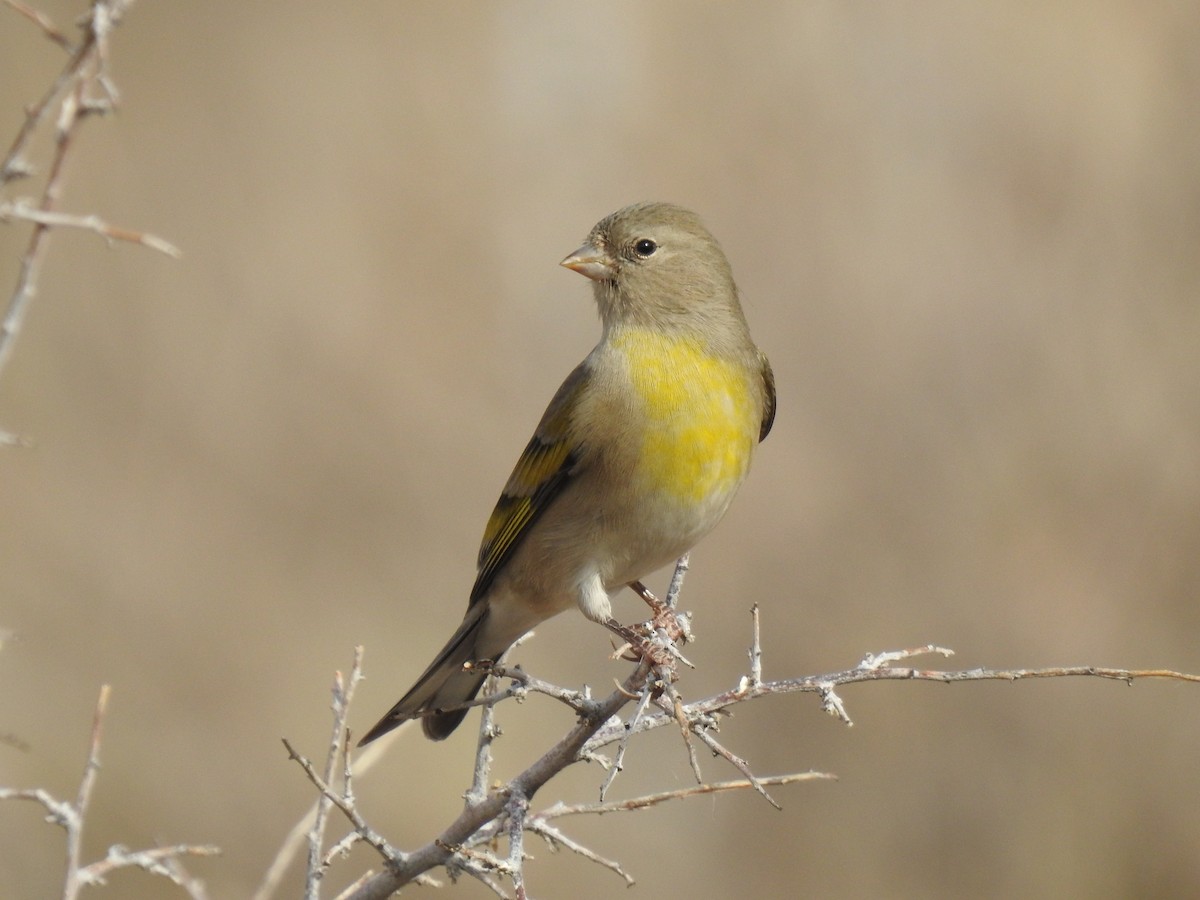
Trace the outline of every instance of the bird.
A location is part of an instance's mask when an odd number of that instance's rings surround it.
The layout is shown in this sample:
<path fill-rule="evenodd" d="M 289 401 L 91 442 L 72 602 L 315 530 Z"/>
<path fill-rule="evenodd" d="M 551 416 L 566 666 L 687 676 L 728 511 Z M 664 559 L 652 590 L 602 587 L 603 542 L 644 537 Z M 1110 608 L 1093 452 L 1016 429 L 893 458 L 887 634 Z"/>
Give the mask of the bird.
<path fill-rule="evenodd" d="M 748 472 L 756 447 L 770 432 L 777 408 L 774 376 L 766 355 L 753 343 L 726 255 L 695 213 L 666 202 L 642 202 L 620 209 L 595 224 L 582 245 L 560 263 L 591 280 L 601 323 L 601 339 L 556 391 L 510 476 L 487 523 L 478 556 L 477 573 L 463 622 L 410 690 L 358 742 L 363 746 L 411 719 L 420 718 L 426 737 L 442 741 L 461 723 L 488 673 L 485 663 L 497 660 L 525 631 L 574 606 L 589 619 L 625 634 L 612 615 L 612 597 L 688 551 L 721 520 Z"/>

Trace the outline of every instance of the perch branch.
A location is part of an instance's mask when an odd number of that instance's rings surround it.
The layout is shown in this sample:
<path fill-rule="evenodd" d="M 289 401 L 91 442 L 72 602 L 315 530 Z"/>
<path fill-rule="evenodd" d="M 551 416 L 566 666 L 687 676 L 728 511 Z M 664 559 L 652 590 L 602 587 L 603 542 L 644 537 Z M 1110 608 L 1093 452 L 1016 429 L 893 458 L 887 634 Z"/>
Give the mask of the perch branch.
<path fill-rule="evenodd" d="M 357 813 L 350 791 L 338 796 L 307 760 L 288 747 L 310 779 L 348 817 L 355 831 L 337 846 L 347 845 L 352 838 L 372 844 L 384 858 L 384 870 L 360 879 L 341 896 L 349 900 L 387 897 L 414 880 L 429 880 L 429 870 L 443 865 L 452 879 L 463 873 L 479 880 L 499 896 L 506 896 L 498 878 L 510 880 L 519 899 L 526 896 L 524 831 L 540 835 L 552 849 L 565 848 L 633 882 L 622 866 L 569 837 L 552 821 L 570 815 L 634 811 L 678 799 L 733 790 L 754 790 L 778 807 L 765 788 L 836 777 L 830 774 L 810 771 L 765 777 L 754 775 L 749 763 L 714 737 L 721 718 L 736 704 L 778 694 L 815 692 L 821 699 L 822 707 L 848 724 L 851 720 L 837 690 L 845 685 L 882 680 L 956 682 L 1082 676 L 1126 681 L 1157 677 L 1200 683 L 1200 676 L 1164 669 L 1118 669 L 1089 666 L 1028 669 L 937 670 L 898 664 L 926 654 L 951 655 L 952 651 L 933 645 L 867 655 L 854 666 L 841 671 L 788 679 L 764 680 L 759 610 L 752 608 L 752 633 L 748 671 L 732 689 L 686 704 L 673 684 L 672 662 L 648 643 L 634 671 L 606 698 L 594 701 L 589 694 L 548 684 L 517 668 L 494 665 L 483 697 L 470 705 L 484 705 L 473 781 L 463 811 L 431 842 L 407 854 L 389 846 Z M 492 746 L 500 733 L 494 724 L 495 705 L 510 697 L 522 698 L 539 692 L 569 706 L 580 718 L 573 728 L 533 764 L 502 786 L 489 790 Z M 699 785 L 612 802 L 605 799 L 634 736 L 672 723 L 680 727 Z M 554 775 L 576 762 L 598 762 L 607 770 L 598 803 L 566 805 L 560 802 L 536 814 L 529 811 L 533 796 Z M 744 779 L 704 783 L 695 760 L 693 736 L 744 774 Z M 686 559 L 680 562 L 667 602 L 675 604 Z M 616 755 L 610 762 L 598 750 L 615 743 Z M 616 716 L 631 701 L 635 706 L 626 721 Z M 503 841 L 507 841 L 507 854 L 494 850 Z M 508 688 L 496 687 L 499 678 L 509 679 Z"/>

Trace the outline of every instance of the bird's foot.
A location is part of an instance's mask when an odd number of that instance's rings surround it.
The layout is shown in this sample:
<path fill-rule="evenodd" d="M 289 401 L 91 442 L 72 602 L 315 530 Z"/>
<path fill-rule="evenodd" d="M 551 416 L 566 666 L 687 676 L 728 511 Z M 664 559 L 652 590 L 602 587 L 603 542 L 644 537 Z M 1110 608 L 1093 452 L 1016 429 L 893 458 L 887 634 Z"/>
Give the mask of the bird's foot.
<path fill-rule="evenodd" d="M 610 618 L 604 624 L 624 642 L 613 655 L 634 662 L 647 659 L 655 666 L 673 673 L 677 662 L 681 662 L 689 667 L 695 667 L 679 650 L 678 646 L 688 641 L 691 636 L 687 615 L 679 613 L 663 605 L 650 621 L 632 626 L 626 626 Z"/>
<path fill-rule="evenodd" d="M 602 623 L 624 642 L 619 646 L 614 646 L 613 658 L 623 658 L 629 661 L 638 661 L 642 655 L 641 650 L 648 644 L 648 632 L 644 625 L 625 626 L 612 617 Z"/>
<path fill-rule="evenodd" d="M 689 616 L 685 613 L 681 613 L 658 598 L 641 581 L 633 581 L 628 586 L 644 600 L 651 609 L 652 616 L 647 625 L 649 630 L 662 636 L 677 644 L 684 644 L 692 639 Z"/>

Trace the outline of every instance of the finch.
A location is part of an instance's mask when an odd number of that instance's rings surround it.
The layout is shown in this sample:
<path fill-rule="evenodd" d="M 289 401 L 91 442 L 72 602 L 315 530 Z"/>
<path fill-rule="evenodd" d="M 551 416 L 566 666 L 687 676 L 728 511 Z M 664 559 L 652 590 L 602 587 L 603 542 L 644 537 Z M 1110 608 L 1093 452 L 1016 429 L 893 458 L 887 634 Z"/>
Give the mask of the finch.
<path fill-rule="evenodd" d="M 776 403 L 773 372 L 764 353 L 752 342 L 729 264 L 718 244 L 694 213 L 668 203 L 650 202 L 628 206 L 601 220 L 562 265 L 591 279 L 602 326 L 601 340 L 557 390 L 508 480 L 485 529 L 479 554 L 477 575 L 463 622 L 415 684 L 359 742 L 362 746 L 412 718 L 420 718 L 427 738 L 443 740 L 460 724 L 487 674 L 481 662 L 497 659 L 522 633 L 574 605 L 589 619 L 618 629 L 610 603 L 617 592 L 687 552 L 719 522 L 748 473 L 755 447 L 771 430 Z"/>

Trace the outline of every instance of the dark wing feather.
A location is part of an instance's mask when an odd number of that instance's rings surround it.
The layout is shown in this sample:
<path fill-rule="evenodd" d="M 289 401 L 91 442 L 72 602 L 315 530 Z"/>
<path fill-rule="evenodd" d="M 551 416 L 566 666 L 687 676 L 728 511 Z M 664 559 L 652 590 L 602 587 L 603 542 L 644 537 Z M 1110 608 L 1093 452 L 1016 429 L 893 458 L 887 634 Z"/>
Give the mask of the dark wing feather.
<path fill-rule="evenodd" d="M 479 553 L 477 578 L 470 595 L 470 604 L 474 605 L 485 593 L 533 525 L 578 471 L 579 447 L 573 445 L 571 423 L 578 395 L 586 381 L 588 371 L 586 361 L 575 369 L 555 394 L 533 436 L 517 463 L 487 524 Z"/>
<path fill-rule="evenodd" d="M 763 413 L 760 427 L 759 442 L 763 441 L 770 432 L 774 421 L 776 410 L 776 389 L 773 371 L 765 354 L 759 349 L 758 354 L 761 366 L 761 376 L 763 383 Z"/>

